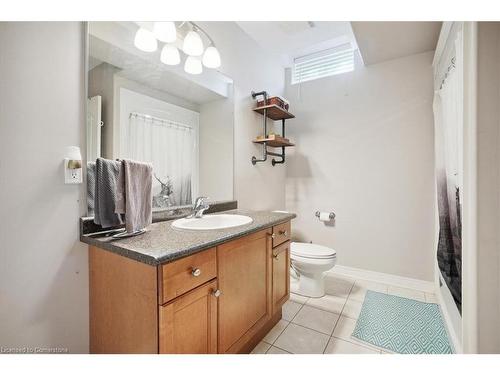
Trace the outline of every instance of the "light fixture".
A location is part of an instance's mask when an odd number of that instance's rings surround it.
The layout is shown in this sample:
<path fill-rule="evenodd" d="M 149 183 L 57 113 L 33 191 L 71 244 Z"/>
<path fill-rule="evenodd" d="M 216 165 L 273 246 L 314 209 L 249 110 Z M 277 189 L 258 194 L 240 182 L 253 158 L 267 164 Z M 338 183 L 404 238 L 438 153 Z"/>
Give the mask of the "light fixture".
<path fill-rule="evenodd" d="M 154 52 L 157 48 L 158 44 L 156 39 L 153 33 L 148 30 L 143 28 L 139 28 L 136 33 L 134 41 L 134 45 L 139 49 L 146 52 Z"/>
<path fill-rule="evenodd" d="M 170 21 L 163 22 L 154 22 L 153 31 L 154 36 L 160 41 L 167 43 L 171 43 L 175 41 L 177 37 L 177 33 L 175 23 Z"/>
<path fill-rule="evenodd" d="M 199 58 L 191 56 L 187 56 L 184 66 L 184 69 L 186 73 L 197 75 L 197 74 L 201 74 L 203 70 L 202 65 L 202 64 Z"/>
<path fill-rule="evenodd" d="M 221 60 L 220 55 L 216 47 L 214 46 L 210 46 L 205 50 L 202 61 L 204 66 L 208 68 L 216 68 L 220 67 L 221 63 Z"/>
<path fill-rule="evenodd" d="M 161 52 L 160 59 L 161 62 L 167 65 L 178 65 L 180 62 L 180 56 L 179 51 L 174 45 L 170 44 L 166 44 L 163 48 Z"/>
<path fill-rule="evenodd" d="M 190 31 L 189 31 L 186 36 L 183 43 L 183 50 L 187 55 L 192 56 L 199 56 L 203 54 L 203 43 L 201 38 L 199 34 L 194 29 Z"/>

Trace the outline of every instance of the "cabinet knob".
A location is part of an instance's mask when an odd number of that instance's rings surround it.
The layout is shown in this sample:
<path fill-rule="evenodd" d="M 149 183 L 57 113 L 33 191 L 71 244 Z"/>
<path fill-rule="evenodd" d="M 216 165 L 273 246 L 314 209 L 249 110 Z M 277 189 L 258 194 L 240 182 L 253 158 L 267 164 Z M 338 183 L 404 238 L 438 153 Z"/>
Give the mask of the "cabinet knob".
<path fill-rule="evenodd" d="M 273 233 L 269 236 L 273 239 L 275 239 L 276 236 L 275 233 Z"/>
<path fill-rule="evenodd" d="M 198 268 L 193 268 L 191 272 L 191 274 L 195 277 L 197 277 L 201 275 L 201 270 Z"/>
<path fill-rule="evenodd" d="M 279 258 L 279 254 L 275 254 L 274 256 L 273 254 L 273 258 L 276 260 L 280 259 Z"/>
<path fill-rule="evenodd" d="M 213 296 L 217 298 L 223 293 L 218 289 L 216 291 L 215 289 L 212 293 Z"/>
<path fill-rule="evenodd" d="M 287 236 L 288 235 L 288 231 L 286 230 L 280 230 L 279 233 L 281 235 Z"/>

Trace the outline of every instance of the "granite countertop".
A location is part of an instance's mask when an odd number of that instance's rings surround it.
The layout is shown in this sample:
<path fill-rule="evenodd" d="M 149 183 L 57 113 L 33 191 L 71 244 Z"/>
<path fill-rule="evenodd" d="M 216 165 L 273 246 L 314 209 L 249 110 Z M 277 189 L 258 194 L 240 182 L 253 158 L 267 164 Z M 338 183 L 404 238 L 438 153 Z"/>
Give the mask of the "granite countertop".
<path fill-rule="evenodd" d="M 297 216 L 291 213 L 264 211 L 253 211 L 236 209 L 220 212 L 247 215 L 253 219 L 252 223 L 245 225 L 226 229 L 201 231 L 175 229 L 171 226 L 172 220 L 154 223 L 147 228 L 147 232 L 139 236 L 116 240 L 110 238 L 103 235 L 81 234 L 80 241 L 150 265 L 157 265 L 175 260 L 198 252 L 230 240 L 235 239 L 274 225 L 288 221 Z"/>

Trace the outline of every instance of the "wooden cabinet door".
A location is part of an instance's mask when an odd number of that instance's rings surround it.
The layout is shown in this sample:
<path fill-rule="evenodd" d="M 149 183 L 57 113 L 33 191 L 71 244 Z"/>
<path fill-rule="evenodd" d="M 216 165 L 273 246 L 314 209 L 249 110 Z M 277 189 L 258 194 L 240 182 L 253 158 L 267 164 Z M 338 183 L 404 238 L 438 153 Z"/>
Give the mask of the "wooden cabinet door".
<path fill-rule="evenodd" d="M 275 314 L 289 298 L 290 292 L 290 277 L 289 273 L 290 265 L 290 242 L 288 241 L 273 249 L 272 273 L 273 307 L 273 314 Z"/>
<path fill-rule="evenodd" d="M 222 293 L 219 299 L 219 353 L 236 353 L 245 350 L 245 346 L 255 333 L 269 321 L 272 312 L 271 289 L 271 278 L 272 246 L 271 229 L 255 233 L 217 247 L 218 272 L 219 288 Z"/>
<path fill-rule="evenodd" d="M 159 354 L 194 354 L 217 353 L 217 297 L 213 294 L 217 289 L 217 281 L 213 280 L 195 289 L 160 307 L 159 320 Z"/>

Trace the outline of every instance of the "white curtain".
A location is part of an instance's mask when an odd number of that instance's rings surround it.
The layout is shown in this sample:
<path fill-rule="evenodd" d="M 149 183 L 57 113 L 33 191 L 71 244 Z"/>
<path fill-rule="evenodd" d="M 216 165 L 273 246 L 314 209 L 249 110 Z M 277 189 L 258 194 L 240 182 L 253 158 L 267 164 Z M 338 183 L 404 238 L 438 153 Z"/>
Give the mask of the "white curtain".
<path fill-rule="evenodd" d="M 129 117 L 126 146 L 122 153 L 124 158 L 152 163 L 155 176 L 165 183 L 169 180 L 172 184 L 173 193 L 170 197 L 170 204 L 174 206 L 192 204 L 193 178 L 196 141 L 196 131 L 193 127 L 183 124 L 142 114 L 131 113 Z M 154 178 L 153 185 L 153 196 L 161 192 L 161 184 Z"/>

